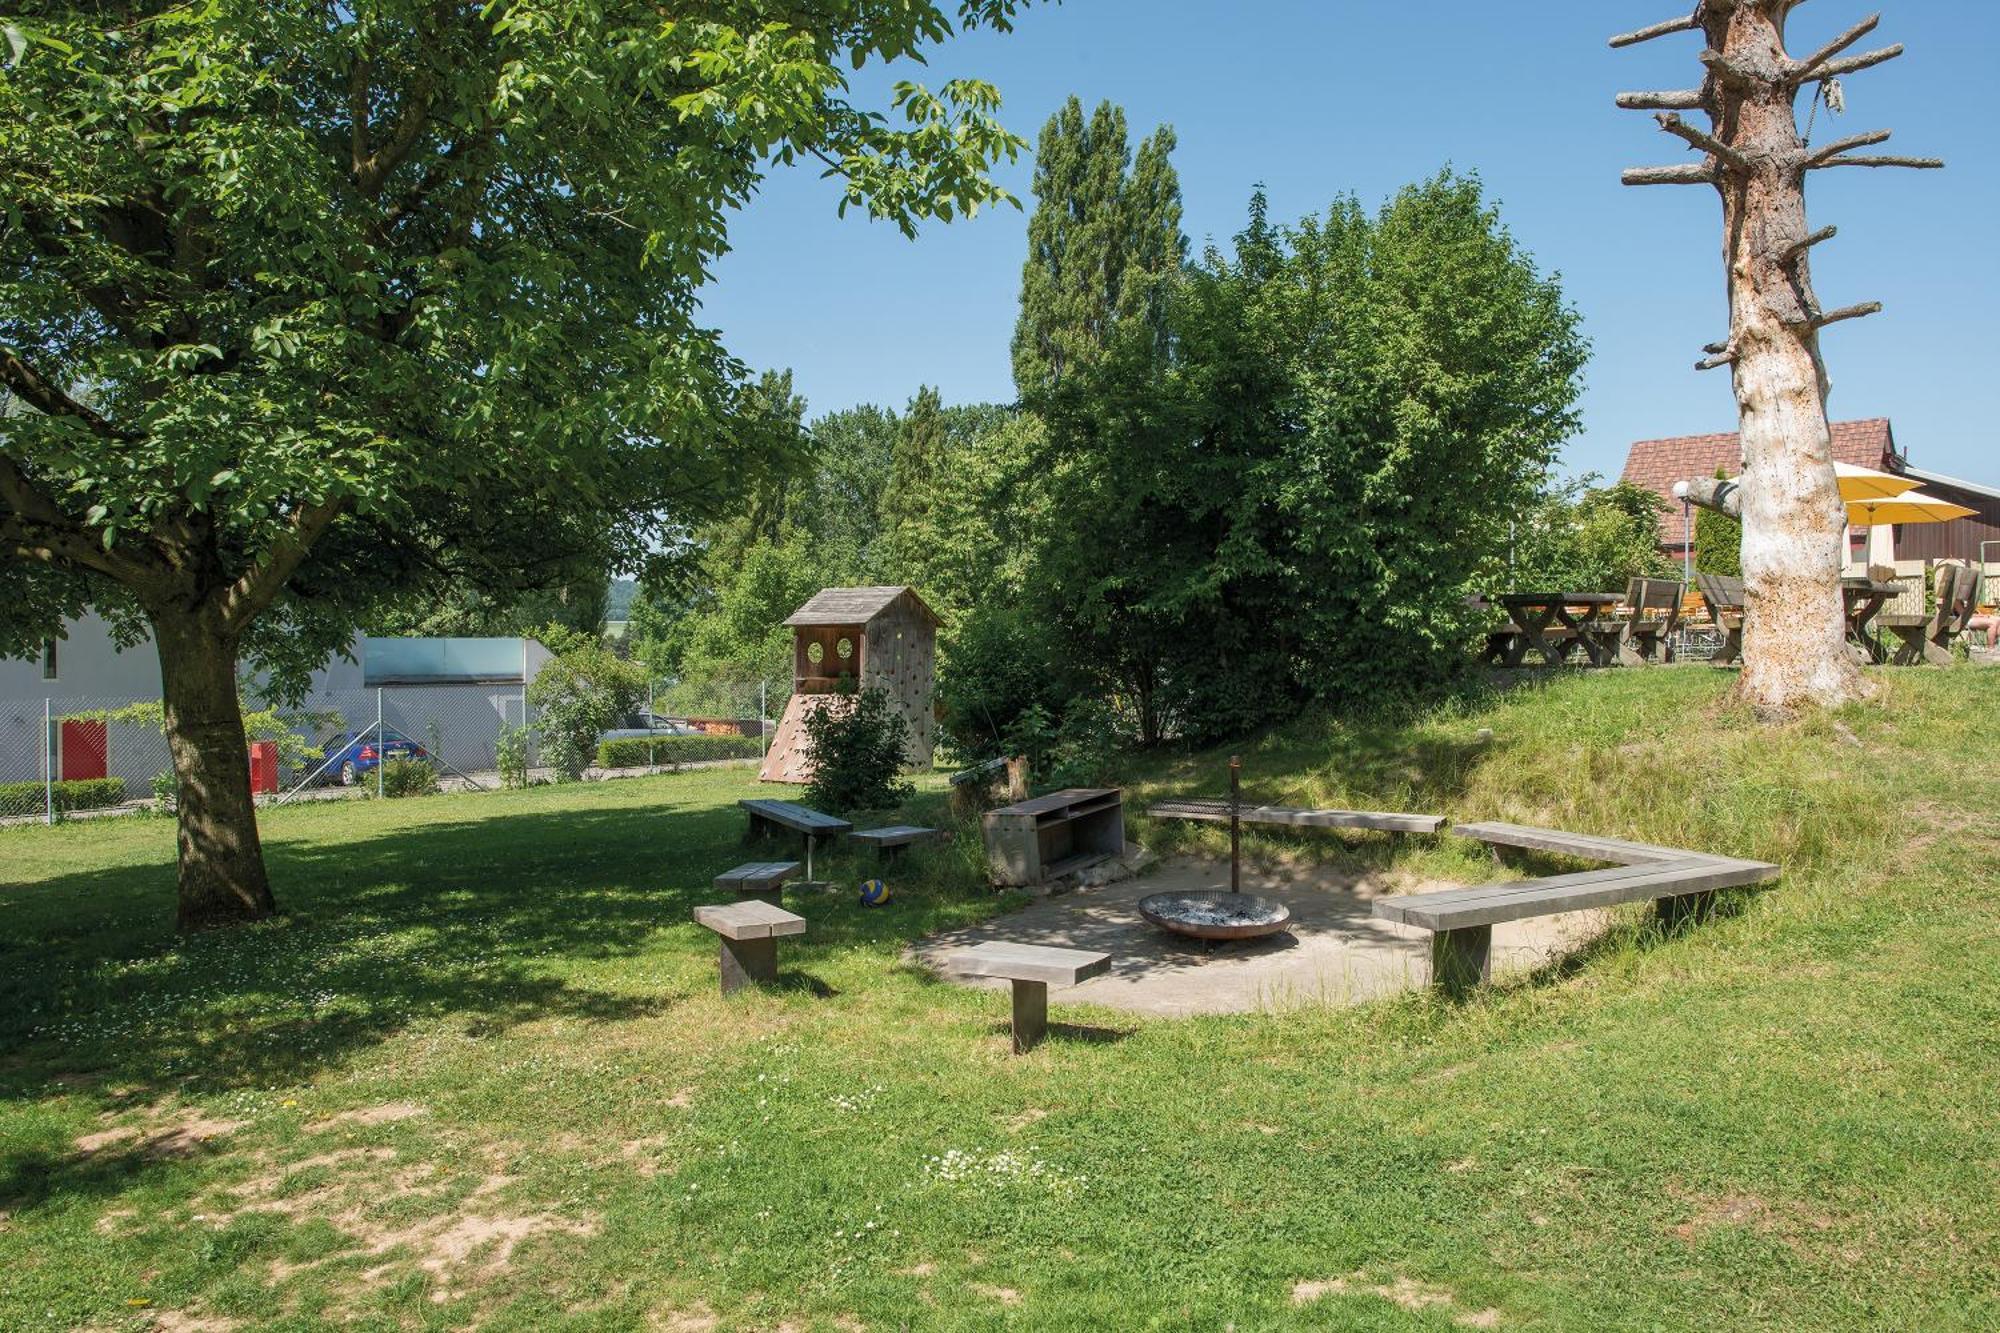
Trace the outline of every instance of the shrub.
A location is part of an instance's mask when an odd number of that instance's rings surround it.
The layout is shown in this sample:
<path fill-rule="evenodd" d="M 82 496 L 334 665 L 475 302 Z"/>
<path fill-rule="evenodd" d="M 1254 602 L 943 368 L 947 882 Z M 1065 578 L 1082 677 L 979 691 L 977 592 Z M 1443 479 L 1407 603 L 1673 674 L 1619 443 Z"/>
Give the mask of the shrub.
<path fill-rule="evenodd" d="M 899 777 L 904 764 L 908 735 L 907 723 L 882 690 L 870 688 L 855 694 L 830 697 L 824 705 L 805 712 L 804 725 L 812 755 L 813 773 L 805 793 L 808 804 L 833 812 L 894 806 L 915 790 Z"/>
<path fill-rule="evenodd" d="M 380 771 L 380 790 L 383 797 L 392 798 L 436 794 L 440 789 L 438 773 L 432 765 L 425 761 L 407 758 L 395 758 L 382 763 Z"/>
<path fill-rule="evenodd" d="M 657 764 L 678 764 L 714 760 L 759 757 L 763 751 L 759 738 L 739 735 L 702 735 L 690 736 L 665 735 L 651 738 L 623 738 L 599 742 L 595 762 L 599 768 L 639 767 Z"/>
<path fill-rule="evenodd" d="M 156 813 L 171 814 L 177 810 L 179 788 L 177 775 L 171 767 L 155 773 L 150 783 Z"/>
<path fill-rule="evenodd" d="M 521 789 L 529 786 L 529 731 L 525 728 L 502 723 L 495 743 L 496 763 L 504 786 L 511 789 Z"/>
<path fill-rule="evenodd" d="M 54 808 L 59 813 L 102 808 L 119 805 L 126 799 L 126 784 L 122 778 L 108 778 L 57 780 L 52 787 Z M 47 797 L 43 781 L 0 784 L 0 812 L 31 812 L 44 810 Z"/>
<path fill-rule="evenodd" d="M 538 636 L 553 653 L 527 689 L 527 701 L 538 710 L 536 725 L 545 762 L 555 770 L 559 781 L 578 781 L 594 754 L 599 735 L 636 706 L 647 688 L 645 667 L 622 659 L 591 636 L 551 624 Z"/>

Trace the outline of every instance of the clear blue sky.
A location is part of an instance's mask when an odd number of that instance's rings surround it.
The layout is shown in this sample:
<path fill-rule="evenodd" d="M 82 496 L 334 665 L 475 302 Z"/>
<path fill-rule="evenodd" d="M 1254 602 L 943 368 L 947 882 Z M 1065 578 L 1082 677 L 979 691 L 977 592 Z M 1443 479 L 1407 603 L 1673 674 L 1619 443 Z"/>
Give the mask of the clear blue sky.
<path fill-rule="evenodd" d="M 1642 114 L 1613 107 L 1616 90 L 1691 86 L 1700 38 L 1687 33 L 1612 52 L 1607 36 L 1673 15 L 1691 0 L 1281 0 L 1076 0 L 1029 11 L 1012 35 L 963 38 L 934 53 L 928 68 L 862 76 L 856 92 L 873 96 L 892 78 L 987 77 L 1004 92 L 1006 122 L 1029 141 L 1068 94 L 1123 104 L 1136 137 L 1163 121 L 1175 127 L 1189 237 L 1227 239 L 1240 225 L 1254 183 L 1268 187 L 1274 218 L 1296 219 L 1350 190 L 1370 204 L 1445 164 L 1479 172 L 1513 232 L 1546 271 L 1557 270 L 1592 342 L 1582 433 L 1565 451 L 1567 469 L 1617 474 L 1630 439 L 1735 428 L 1727 372 L 1694 373 L 1700 345 L 1726 333 L 1718 198 L 1706 187 L 1621 188 L 1622 166 L 1682 160 L 1689 152 Z M 1848 169 L 1812 173 L 1809 217 L 1841 234 L 1815 251 L 1815 284 L 1826 307 L 1881 299 L 1885 312 L 1826 332 L 1834 418 L 1886 416 L 1916 466 L 2000 484 L 2000 382 L 1992 320 L 2000 301 L 2000 148 L 1993 62 L 2000 56 L 2000 5 L 1986 0 L 1815 0 L 1794 15 L 1790 46 L 1799 55 L 1879 6 L 1884 22 L 1863 48 L 1903 41 L 1905 56 L 1846 80 L 1847 114 L 1820 118 L 1813 140 L 1892 127 L 1891 151 L 1946 158 L 1944 172 Z M 1025 215 L 1010 208 L 926 230 L 913 243 L 885 225 L 835 217 L 836 189 L 807 169 L 777 174 L 741 218 L 706 299 L 707 317 L 753 367 L 790 367 L 814 414 L 866 401 L 900 407 L 922 383 L 938 384 L 947 401 L 1011 400 L 1009 349 L 1025 242 Z M 1031 206 L 1026 157 L 1002 179 Z"/>

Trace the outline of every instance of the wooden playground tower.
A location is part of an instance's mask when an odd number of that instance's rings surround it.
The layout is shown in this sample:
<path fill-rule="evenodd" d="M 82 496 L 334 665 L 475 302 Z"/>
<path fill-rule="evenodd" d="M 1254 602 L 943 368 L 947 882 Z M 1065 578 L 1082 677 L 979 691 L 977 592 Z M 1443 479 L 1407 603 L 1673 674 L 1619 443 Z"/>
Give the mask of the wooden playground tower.
<path fill-rule="evenodd" d="M 794 629 L 794 689 L 759 772 L 763 780 L 803 784 L 811 778 L 812 760 L 804 720 L 810 711 L 833 704 L 850 690 L 881 689 L 908 723 L 907 762 L 914 767 L 928 767 L 932 761 L 935 725 L 933 706 L 936 631 L 940 619 L 912 588 L 898 585 L 822 589 L 783 622 Z"/>

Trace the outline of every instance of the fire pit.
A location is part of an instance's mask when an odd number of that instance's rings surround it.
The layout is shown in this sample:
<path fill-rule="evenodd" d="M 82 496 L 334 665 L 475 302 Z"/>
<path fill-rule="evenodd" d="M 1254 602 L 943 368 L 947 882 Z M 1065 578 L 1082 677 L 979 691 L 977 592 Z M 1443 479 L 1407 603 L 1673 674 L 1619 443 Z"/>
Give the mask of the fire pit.
<path fill-rule="evenodd" d="M 1287 906 L 1252 894 L 1225 891 L 1160 893 L 1147 896 L 1138 902 L 1139 913 L 1149 922 L 1174 933 L 1205 940 L 1231 940 L 1261 937 L 1284 930 L 1292 917 Z"/>

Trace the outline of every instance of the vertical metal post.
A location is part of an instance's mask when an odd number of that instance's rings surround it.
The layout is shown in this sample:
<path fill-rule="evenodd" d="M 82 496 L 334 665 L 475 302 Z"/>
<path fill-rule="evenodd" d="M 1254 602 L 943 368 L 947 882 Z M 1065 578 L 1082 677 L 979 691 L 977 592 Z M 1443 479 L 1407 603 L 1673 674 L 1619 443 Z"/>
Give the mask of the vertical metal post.
<path fill-rule="evenodd" d="M 647 705 L 646 709 L 649 746 L 649 772 L 657 770 L 657 737 L 653 734 L 654 722 L 654 684 L 649 675 L 647 687 Z"/>
<path fill-rule="evenodd" d="M 767 755 L 770 741 L 770 729 L 768 725 L 767 680 L 760 680 L 758 696 L 758 715 L 760 746 L 760 753 Z"/>
<path fill-rule="evenodd" d="M 52 717 L 52 701 L 45 695 L 44 708 L 44 734 L 45 824 L 53 825 L 54 820 L 53 788 L 55 765 L 55 734 Z"/>
<path fill-rule="evenodd" d="M 377 798 L 381 798 L 384 793 L 384 772 L 387 757 L 386 742 L 386 735 L 383 729 L 383 689 L 378 685 L 377 694 L 377 717 L 375 725 L 375 734 L 377 753 Z"/>
<path fill-rule="evenodd" d="M 1691 568 L 1693 551 L 1692 522 L 1692 502 L 1684 496 L 1682 500 L 1684 515 L 1684 555 L 1683 592 L 1692 585 Z"/>
<path fill-rule="evenodd" d="M 1230 776 L 1230 833 L 1231 855 L 1231 893 L 1240 893 L 1240 777 L 1241 761 L 1240 756 L 1232 755 L 1229 762 Z"/>

